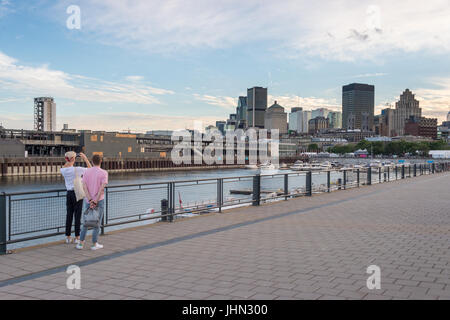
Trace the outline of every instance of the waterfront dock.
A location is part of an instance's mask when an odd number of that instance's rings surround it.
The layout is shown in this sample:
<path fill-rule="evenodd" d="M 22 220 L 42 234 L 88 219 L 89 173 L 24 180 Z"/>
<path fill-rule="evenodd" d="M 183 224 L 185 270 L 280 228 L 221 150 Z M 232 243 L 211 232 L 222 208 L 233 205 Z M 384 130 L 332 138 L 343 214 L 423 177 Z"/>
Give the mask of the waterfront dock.
<path fill-rule="evenodd" d="M 450 172 L 444 172 L 413 178 L 300 198 L 257 206 L 234 209 L 193 218 L 177 220 L 173 223 L 162 223 L 106 233 L 100 240 L 105 246 L 102 251 L 76 251 L 73 246 L 59 243 L 19 250 L 12 254 L 0 256 L 0 299 L 426 299 L 450 299 L 450 258 L 449 241 L 450 219 Z M 77 264 L 81 269 L 81 290 L 66 289 L 66 267 Z M 381 289 L 369 290 L 365 284 L 369 275 L 366 271 L 371 264 L 381 268 Z"/>

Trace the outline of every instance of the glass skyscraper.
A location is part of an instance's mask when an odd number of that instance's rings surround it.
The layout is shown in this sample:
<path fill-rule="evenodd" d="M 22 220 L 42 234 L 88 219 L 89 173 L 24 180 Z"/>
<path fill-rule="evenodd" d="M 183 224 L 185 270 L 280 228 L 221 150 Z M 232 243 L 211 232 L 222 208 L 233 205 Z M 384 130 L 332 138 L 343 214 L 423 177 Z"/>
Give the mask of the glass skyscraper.
<path fill-rule="evenodd" d="M 359 129 L 362 131 L 373 131 L 374 111 L 374 85 L 354 83 L 344 86 L 343 85 L 342 102 L 342 127 L 349 130 Z"/>

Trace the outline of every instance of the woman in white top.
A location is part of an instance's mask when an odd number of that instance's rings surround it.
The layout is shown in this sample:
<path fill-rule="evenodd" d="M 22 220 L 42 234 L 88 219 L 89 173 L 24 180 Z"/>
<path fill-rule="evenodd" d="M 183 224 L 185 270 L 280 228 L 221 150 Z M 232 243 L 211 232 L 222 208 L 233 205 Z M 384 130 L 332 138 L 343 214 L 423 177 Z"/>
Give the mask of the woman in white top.
<path fill-rule="evenodd" d="M 82 176 L 85 172 L 87 168 L 81 167 L 73 167 L 77 156 L 76 152 L 70 151 L 65 154 L 66 163 L 60 170 L 65 180 L 65 184 L 67 192 L 66 201 L 67 214 L 66 219 L 66 243 L 71 243 L 72 241 L 71 234 L 72 222 L 75 215 L 75 235 L 76 239 L 75 242 L 79 244 L 80 229 L 83 199 L 77 201 L 74 189 L 74 181 L 77 175 Z M 86 164 L 88 168 L 92 167 L 87 157 L 82 153 L 78 155 L 83 159 Z"/>

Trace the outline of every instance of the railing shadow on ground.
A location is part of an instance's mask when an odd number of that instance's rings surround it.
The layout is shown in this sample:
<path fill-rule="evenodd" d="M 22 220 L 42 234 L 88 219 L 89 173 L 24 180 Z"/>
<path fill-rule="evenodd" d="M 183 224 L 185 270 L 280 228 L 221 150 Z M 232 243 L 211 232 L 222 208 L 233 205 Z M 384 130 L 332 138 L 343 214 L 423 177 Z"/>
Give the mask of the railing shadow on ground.
<path fill-rule="evenodd" d="M 106 229 L 111 230 L 132 226 L 158 222 L 171 222 L 178 218 L 189 217 L 205 213 L 218 212 L 227 209 L 250 205 L 257 206 L 263 203 L 286 200 L 294 198 L 355 188 L 365 185 L 369 185 L 393 181 L 450 170 L 450 162 L 386 166 L 382 167 L 338 169 L 314 172 L 309 171 L 217 178 L 111 186 L 105 189 L 105 212 L 102 224 L 102 235 Z M 55 189 L 53 190 L 0 194 L 0 254 L 5 254 L 10 246 L 30 246 L 38 242 L 60 240 L 65 231 L 66 209 L 66 189 Z"/>

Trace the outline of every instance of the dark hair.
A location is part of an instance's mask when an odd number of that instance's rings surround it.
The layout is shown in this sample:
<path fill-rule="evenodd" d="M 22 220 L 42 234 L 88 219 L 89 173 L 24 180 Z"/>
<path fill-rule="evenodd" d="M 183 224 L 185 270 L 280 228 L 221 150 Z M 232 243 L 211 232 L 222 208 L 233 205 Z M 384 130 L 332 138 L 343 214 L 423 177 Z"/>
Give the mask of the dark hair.
<path fill-rule="evenodd" d="M 100 155 L 97 154 L 93 156 L 92 160 L 93 164 L 98 166 L 99 165 L 100 165 L 102 159 Z"/>

